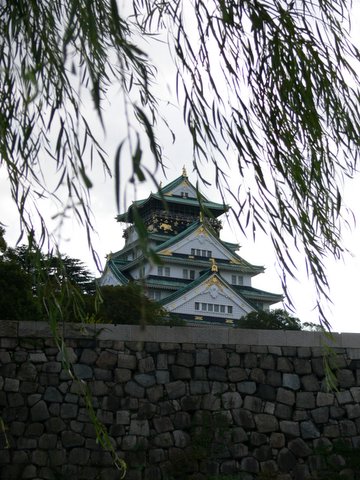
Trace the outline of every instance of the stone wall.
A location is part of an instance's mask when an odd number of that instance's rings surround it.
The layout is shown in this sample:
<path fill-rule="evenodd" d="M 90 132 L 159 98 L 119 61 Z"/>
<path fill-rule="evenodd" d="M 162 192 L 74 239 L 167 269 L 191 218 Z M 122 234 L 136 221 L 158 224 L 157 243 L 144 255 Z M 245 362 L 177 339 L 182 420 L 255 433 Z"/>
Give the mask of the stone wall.
<path fill-rule="evenodd" d="M 68 325 L 64 329 L 68 356 L 75 374 L 88 386 L 97 418 L 107 427 L 112 444 L 120 457 L 128 463 L 127 480 L 196 479 L 223 478 L 301 480 L 340 470 L 342 475 L 356 476 L 356 467 L 350 463 L 351 451 L 360 447 L 360 336 L 355 334 L 334 334 L 331 362 L 339 390 L 331 393 L 326 390 L 322 343 L 324 338 L 318 333 L 227 329 L 229 328 L 167 327 L 101 326 L 80 327 Z M 0 479 L 119 479 L 119 473 L 112 463 L 112 456 L 98 445 L 94 427 L 79 391 L 79 383 L 63 368 L 62 357 L 46 324 L 27 322 L 0 322 L 0 405 L 5 428 L 0 437 Z"/>

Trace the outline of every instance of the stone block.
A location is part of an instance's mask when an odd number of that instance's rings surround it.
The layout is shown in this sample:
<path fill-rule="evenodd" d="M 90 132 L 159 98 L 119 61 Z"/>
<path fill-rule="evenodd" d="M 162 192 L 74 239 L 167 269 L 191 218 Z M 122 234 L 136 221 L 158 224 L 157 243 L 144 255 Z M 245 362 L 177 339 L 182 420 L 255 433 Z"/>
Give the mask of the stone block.
<path fill-rule="evenodd" d="M 315 394 L 312 392 L 297 392 L 296 395 L 296 406 L 297 408 L 310 409 L 315 408 Z"/>
<path fill-rule="evenodd" d="M 271 448 L 276 449 L 280 449 L 284 447 L 285 445 L 285 436 L 283 433 L 273 432 L 272 432 L 270 436 L 269 444 Z"/>
<path fill-rule="evenodd" d="M 212 349 L 210 352 L 210 364 L 216 366 L 223 367 L 227 366 L 228 361 L 226 351 L 225 351 L 221 349 Z"/>
<path fill-rule="evenodd" d="M 268 370 L 266 374 L 266 383 L 269 385 L 276 387 L 280 387 L 282 384 L 282 376 L 281 372 L 274 370 Z"/>
<path fill-rule="evenodd" d="M 85 442 L 84 436 L 72 431 L 63 431 L 61 434 L 61 441 L 64 448 L 70 448 L 83 446 Z"/>
<path fill-rule="evenodd" d="M 50 433 L 46 433 L 42 435 L 41 435 L 39 439 L 39 448 L 45 450 L 53 450 L 56 448 L 57 442 L 57 434 Z"/>
<path fill-rule="evenodd" d="M 306 440 L 308 439 L 312 439 L 319 438 L 320 436 L 320 432 L 312 421 L 304 421 L 300 423 L 300 425 L 301 437 Z"/>
<path fill-rule="evenodd" d="M 91 367 L 89 365 L 83 364 L 77 363 L 79 364 L 74 364 L 73 367 L 74 373 L 76 377 L 83 380 L 90 379 L 93 377 L 93 371 Z"/>
<path fill-rule="evenodd" d="M 291 406 L 295 404 L 296 399 L 294 391 L 283 388 L 280 388 L 277 390 L 276 401 Z"/>
<path fill-rule="evenodd" d="M 146 373 L 153 372 L 155 369 L 155 363 L 153 357 L 148 356 L 150 357 L 141 358 L 138 362 L 138 368 L 140 373 Z"/>
<path fill-rule="evenodd" d="M 311 358 L 312 352 L 311 353 L 311 348 L 307 346 L 302 346 L 304 347 L 298 347 L 297 350 L 297 357 L 300 358 Z"/>
<path fill-rule="evenodd" d="M 241 460 L 241 471 L 244 472 L 254 473 L 254 474 L 258 473 L 260 469 L 259 466 L 259 462 L 253 457 L 248 456 L 250 457 L 246 457 Z"/>
<path fill-rule="evenodd" d="M 209 365 L 210 361 L 210 353 L 208 349 L 200 349 L 202 350 L 197 350 L 195 353 L 195 359 L 196 365 L 200 365 L 205 366 Z"/>
<path fill-rule="evenodd" d="M 133 376 L 134 380 L 134 381 L 138 383 L 141 386 L 145 388 L 151 387 L 152 386 L 156 384 L 156 380 L 155 376 L 147 374 L 137 374 Z"/>
<path fill-rule="evenodd" d="M 191 443 L 191 438 L 189 434 L 182 430 L 174 430 L 173 433 L 174 443 L 175 447 L 181 448 L 185 448 L 189 446 Z"/>
<path fill-rule="evenodd" d="M 50 416 L 47 405 L 44 400 L 40 400 L 31 407 L 30 412 L 31 418 L 33 422 L 41 422 L 48 419 Z"/>
<path fill-rule="evenodd" d="M 211 394 L 204 394 L 202 398 L 202 408 L 205 410 L 209 410 L 214 411 L 219 410 L 221 406 L 221 402 L 220 398 Z"/>
<path fill-rule="evenodd" d="M 262 355 L 259 360 L 259 367 L 264 370 L 274 370 L 275 368 L 276 363 L 275 359 L 273 355 Z"/>
<path fill-rule="evenodd" d="M 277 366 L 276 370 L 283 373 L 291 373 L 294 371 L 294 367 L 292 362 L 289 358 L 285 357 L 278 357 L 277 360 Z"/>
<path fill-rule="evenodd" d="M 301 377 L 301 381 L 302 389 L 308 392 L 318 392 L 320 389 L 320 383 L 318 379 L 314 374 L 309 374 L 311 375 L 305 375 Z"/>
<path fill-rule="evenodd" d="M 312 450 L 302 438 L 295 438 L 297 439 L 290 440 L 288 443 L 288 449 L 297 457 L 304 458 L 312 454 Z"/>
<path fill-rule="evenodd" d="M 231 367 L 227 370 L 229 381 L 232 382 L 240 382 L 247 379 L 248 375 L 245 369 L 244 368 L 236 367 Z"/>
<path fill-rule="evenodd" d="M 194 366 L 195 362 L 195 360 L 193 354 L 189 352 L 185 352 L 181 351 L 182 352 L 178 352 L 176 356 L 176 363 L 177 365 L 190 368 Z"/>
<path fill-rule="evenodd" d="M 243 401 L 241 395 L 237 392 L 227 392 L 223 394 L 222 393 L 221 399 L 223 408 L 227 410 L 240 408 L 242 405 Z"/>
<path fill-rule="evenodd" d="M 293 410 L 291 406 L 279 403 L 278 402 L 275 406 L 275 412 L 274 412 L 276 417 L 282 420 L 290 420 L 292 417 Z"/>
<path fill-rule="evenodd" d="M 239 367 L 240 365 L 240 356 L 238 353 L 232 352 L 230 353 L 229 354 L 228 361 L 228 365 L 230 368 L 233 367 Z"/>
<path fill-rule="evenodd" d="M 44 393 L 44 400 L 48 402 L 55 402 L 59 403 L 62 402 L 63 398 L 63 396 L 56 387 L 50 386 L 48 387 L 47 387 Z"/>
<path fill-rule="evenodd" d="M 333 424 L 331 425 L 325 425 L 323 431 L 323 436 L 329 438 L 339 438 L 340 434 L 340 429 L 338 424 Z"/>
<path fill-rule="evenodd" d="M 145 394 L 145 389 L 137 383 L 133 381 L 128 381 L 124 387 L 125 393 L 131 397 L 140 398 L 144 398 Z"/>
<path fill-rule="evenodd" d="M 135 355 L 131 354 L 122 353 L 118 353 L 118 357 L 117 364 L 119 368 L 127 369 L 131 370 L 135 370 L 137 366 L 137 360 Z"/>
<path fill-rule="evenodd" d="M 340 388 L 348 389 L 352 387 L 356 386 L 356 383 L 354 375 L 352 371 L 348 369 L 341 369 L 336 371 L 336 377 Z"/>
<path fill-rule="evenodd" d="M 277 431 L 279 427 L 278 421 L 276 417 L 272 415 L 264 414 L 258 413 L 260 414 L 255 414 L 254 417 L 257 428 L 260 433 L 267 433 Z"/>
<path fill-rule="evenodd" d="M 318 391 L 316 398 L 316 405 L 319 407 L 326 406 L 330 406 L 334 404 L 334 401 L 335 397 L 333 393 L 319 392 Z"/>
<path fill-rule="evenodd" d="M 276 391 L 274 387 L 266 384 L 259 384 L 257 387 L 256 395 L 260 398 L 264 400 L 272 402 L 275 401 L 276 397 Z"/>
<path fill-rule="evenodd" d="M 259 398 L 255 396 L 249 396 L 249 395 L 245 397 L 244 402 L 244 408 L 252 412 L 257 412 L 257 413 L 261 412 L 262 406 L 262 400 Z"/>
<path fill-rule="evenodd" d="M 294 421 L 283 420 L 279 422 L 279 427 L 281 432 L 288 437 L 298 437 L 300 434 L 300 430 L 299 423 Z"/>
<path fill-rule="evenodd" d="M 88 463 L 90 456 L 90 451 L 85 448 L 77 447 L 70 450 L 68 460 L 68 462 L 71 466 L 71 464 L 76 465 L 85 465 Z"/>
<path fill-rule="evenodd" d="M 250 370 L 249 380 L 254 381 L 257 383 L 264 384 L 265 382 L 265 371 L 259 368 L 254 368 Z"/>
<path fill-rule="evenodd" d="M 357 435 L 357 429 L 355 423 L 351 420 L 344 419 L 339 421 L 339 423 L 340 433 L 342 437 L 352 437 Z"/>
<path fill-rule="evenodd" d="M 283 387 L 296 391 L 300 389 L 301 385 L 300 384 L 300 379 L 298 375 L 296 374 L 287 373 L 283 373 Z"/>
<path fill-rule="evenodd" d="M 227 372 L 225 368 L 217 366 L 211 365 L 208 370 L 208 376 L 209 380 L 212 380 L 222 382 L 226 382 L 227 380 Z"/>
<path fill-rule="evenodd" d="M 297 460 L 295 456 L 290 450 L 286 448 L 282 448 L 279 453 L 278 456 L 277 460 L 278 466 L 280 471 L 284 472 L 288 472 L 292 470 L 295 466 L 297 462 Z"/>
<path fill-rule="evenodd" d="M 253 431 L 250 435 L 250 444 L 257 447 L 263 445 L 267 443 L 268 437 L 266 434 Z"/>
<path fill-rule="evenodd" d="M 178 365 L 172 365 L 171 368 L 171 373 L 174 380 L 187 380 L 191 379 L 191 372 L 190 368 Z"/>
<path fill-rule="evenodd" d="M 312 418 L 316 424 L 320 424 L 327 423 L 329 419 L 329 407 L 327 406 L 323 406 L 325 407 L 321 407 L 311 410 L 311 414 Z"/>
<path fill-rule="evenodd" d="M 257 355 L 253 353 L 246 353 L 244 356 L 243 362 L 243 366 L 250 369 L 257 368 Z"/>
<path fill-rule="evenodd" d="M 334 393 L 339 404 L 340 405 L 344 405 L 348 403 L 352 403 L 353 402 L 353 398 L 351 392 L 349 391 L 338 391 Z"/>
<path fill-rule="evenodd" d="M 210 385 L 208 381 L 204 380 L 194 380 L 190 381 L 190 391 L 191 395 L 195 395 L 204 394 L 210 393 Z"/>
<path fill-rule="evenodd" d="M 155 446 L 161 448 L 168 448 L 174 445 L 173 435 L 169 432 L 165 432 L 154 436 L 153 441 Z"/>
<path fill-rule="evenodd" d="M 252 429 L 255 427 L 255 422 L 253 416 L 253 415 L 249 410 L 245 409 L 234 409 L 233 411 L 232 409 L 232 414 L 234 422 L 237 426 L 243 427 L 245 430 Z"/>
<path fill-rule="evenodd" d="M 20 383 L 18 379 L 14 378 L 5 378 L 4 385 L 3 389 L 4 389 L 5 392 L 18 392 L 19 390 Z"/>
<path fill-rule="evenodd" d="M 61 405 L 60 410 L 60 415 L 62 419 L 69 419 L 76 418 L 78 413 L 78 405 L 75 404 L 65 403 Z"/>
<path fill-rule="evenodd" d="M 168 396 L 171 400 L 182 397 L 186 394 L 186 385 L 183 381 L 179 380 L 166 384 L 165 387 Z"/>
<path fill-rule="evenodd" d="M 237 389 L 240 393 L 244 394 L 248 394 L 251 395 L 255 393 L 257 387 L 255 382 L 246 381 L 242 381 L 244 382 L 237 383 Z"/>

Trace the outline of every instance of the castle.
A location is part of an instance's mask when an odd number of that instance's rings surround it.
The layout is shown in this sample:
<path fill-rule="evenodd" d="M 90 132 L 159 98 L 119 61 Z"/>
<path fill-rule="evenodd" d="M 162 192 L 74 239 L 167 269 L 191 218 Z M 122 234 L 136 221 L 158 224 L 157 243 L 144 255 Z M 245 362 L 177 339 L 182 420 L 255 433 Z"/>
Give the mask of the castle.
<path fill-rule="evenodd" d="M 124 285 L 131 281 L 142 283 L 149 298 L 160 302 L 166 310 L 191 324 L 233 324 L 235 320 L 250 312 L 260 310 L 268 310 L 269 306 L 282 300 L 282 295 L 267 292 L 251 287 L 252 277 L 264 272 L 264 267 L 250 264 L 236 253 L 240 245 L 221 240 L 220 233 L 222 226 L 219 217 L 228 211 L 228 206 L 210 201 L 191 184 L 184 168 L 182 175 L 145 199 L 133 202 L 126 212 L 118 215 L 117 220 L 128 225 L 124 231 L 125 245 L 121 250 L 108 256 L 104 271 L 100 279 L 100 285 Z M 143 254 L 142 241 L 135 226 L 140 225 L 147 230 L 147 249 L 153 253 L 149 256 Z"/>

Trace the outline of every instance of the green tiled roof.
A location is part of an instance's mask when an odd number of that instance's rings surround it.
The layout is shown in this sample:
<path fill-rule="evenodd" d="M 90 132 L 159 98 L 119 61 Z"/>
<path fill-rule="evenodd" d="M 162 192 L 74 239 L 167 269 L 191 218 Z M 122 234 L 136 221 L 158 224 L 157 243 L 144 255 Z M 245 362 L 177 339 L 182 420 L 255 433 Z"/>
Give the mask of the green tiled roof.
<path fill-rule="evenodd" d="M 129 282 L 129 279 L 120 271 L 116 262 L 111 259 L 107 262 L 107 265 L 111 272 L 118 280 L 124 284 L 125 282 L 125 284 Z"/>
<path fill-rule="evenodd" d="M 132 210 L 134 206 L 140 208 L 153 199 L 168 203 L 192 206 L 199 207 L 199 199 L 204 208 L 209 210 L 218 211 L 217 216 L 225 212 L 230 208 L 227 205 L 209 201 L 206 197 L 199 193 L 199 198 L 174 196 L 166 195 L 172 190 L 182 183 L 188 177 L 181 176 L 179 177 L 162 188 L 156 193 L 152 193 L 145 199 L 134 201 L 129 207 L 127 211 L 117 216 L 117 221 L 122 222 L 132 222 Z M 195 190 L 197 189 L 187 180 L 190 186 Z"/>
<path fill-rule="evenodd" d="M 209 268 L 203 275 L 202 275 L 187 285 L 160 301 L 161 304 L 165 305 L 170 302 L 176 299 L 199 285 L 213 274 Z"/>
<path fill-rule="evenodd" d="M 257 300 L 270 301 L 274 304 L 283 300 L 283 295 L 269 292 L 258 289 L 248 286 L 234 286 L 234 289 L 242 295 L 250 300 Z"/>

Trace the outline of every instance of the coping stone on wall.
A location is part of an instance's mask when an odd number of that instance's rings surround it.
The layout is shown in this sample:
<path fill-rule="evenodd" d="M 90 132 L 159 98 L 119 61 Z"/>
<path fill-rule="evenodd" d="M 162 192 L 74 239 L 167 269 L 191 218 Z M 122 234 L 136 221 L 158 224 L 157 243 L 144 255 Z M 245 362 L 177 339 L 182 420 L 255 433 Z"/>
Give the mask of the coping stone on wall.
<path fill-rule="evenodd" d="M 18 335 L 18 322 L 14 321 L 6 320 L 1 320 L 0 323 L 0 337 L 17 337 Z"/>
<path fill-rule="evenodd" d="M 351 348 L 360 348 L 360 334 L 358 333 L 342 333 L 340 336 L 341 343 L 340 344 L 341 346 Z"/>
<path fill-rule="evenodd" d="M 283 346 L 287 345 L 286 340 L 286 332 L 282 330 L 258 330 L 259 338 L 258 344 L 263 345 L 279 346 Z"/>
<path fill-rule="evenodd" d="M 288 330 L 284 332 L 286 337 L 286 341 L 285 345 L 290 346 L 306 346 L 310 345 L 315 346 L 320 346 L 321 338 L 315 334 L 317 332 L 301 331 L 294 331 Z"/>
<path fill-rule="evenodd" d="M 148 342 L 171 343 L 200 344 L 271 346 L 286 346 L 309 347 L 321 349 L 322 345 L 352 349 L 351 358 L 360 358 L 360 334 L 348 333 L 334 333 L 332 338 L 326 337 L 320 332 L 269 330 L 259 330 L 241 329 L 218 326 L 175 327 L 163 326 L 148 326 L 144 328 L 134 325 L 88 324 L 83 325 L 75 324 L 59 324 L 59 333 L 64 328 L 65 338 L 78 338 L 95 337 L 100 340 Z M 52 337 L 49 323 L 40 321 L 0 321 L 0 337 L 9 337 L 47 338 Z"/>

